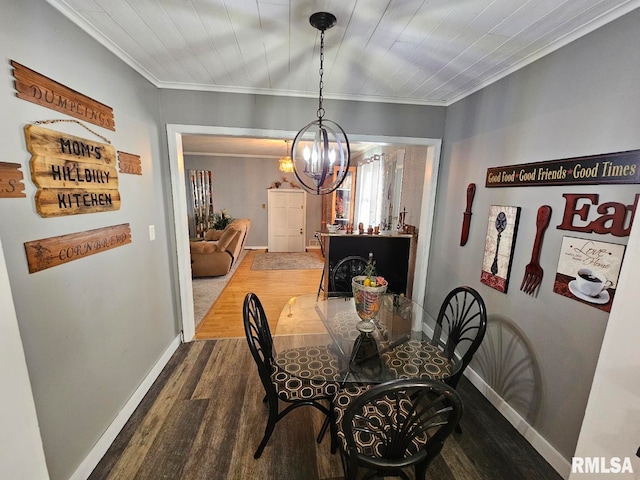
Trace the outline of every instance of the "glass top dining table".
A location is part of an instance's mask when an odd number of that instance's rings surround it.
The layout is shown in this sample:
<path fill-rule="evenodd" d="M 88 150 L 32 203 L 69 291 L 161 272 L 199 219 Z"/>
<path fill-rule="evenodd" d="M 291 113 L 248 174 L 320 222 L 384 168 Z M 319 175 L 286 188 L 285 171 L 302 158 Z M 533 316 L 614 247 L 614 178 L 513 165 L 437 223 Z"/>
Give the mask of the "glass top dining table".
<path fill-rule="evenodd" d="M 354 299 L 350 297 L 330 297 L 317 299 L 315 294 L 292 297 L 282 310 L 275 329 L 274 344 L 276 349 L 275 360 L 277 367 L 298 378 L 311 380 L 332 381 L 343 383 L 380 383 L 394 379 L 423 378 L 443 380 L 456 373 L 460 363 L 453 359 L 449 360 L 425 332 L 412 331 L 411 326 L 426 323 L 429 331 L 433 331 L 433 323 L 421 305 L 403 296 L 386 293 L 381 299 L 379 309 L 373 321 L 373 331 L 365 333 L 355 327 L 361 320 L 356 311 Z M 281 340 L 289 336 L 296 336 L 303 345 L 292 347 Z M 288 348 L 279 348 L 284 342 Z"/>

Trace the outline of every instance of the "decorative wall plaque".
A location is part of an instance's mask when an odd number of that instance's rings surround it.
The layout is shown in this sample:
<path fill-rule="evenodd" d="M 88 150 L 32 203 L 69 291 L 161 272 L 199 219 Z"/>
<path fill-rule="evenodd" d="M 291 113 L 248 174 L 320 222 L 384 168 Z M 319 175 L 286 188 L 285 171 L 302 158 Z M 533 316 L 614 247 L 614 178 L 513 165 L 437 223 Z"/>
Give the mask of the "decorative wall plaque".
<path fill-rule="evenodd" d="M 490 206 L 488 223 L 481 277 L 481 282 L 501 292 L 506 293 L 511 269 L 513 253 L 520 213 L 520 207 L 508 206 Z"/>
<path fill-rule="evenodd" d="M 23 165 L 12 163 L 0 162 L 0 198 L 13 198 L 26 197 L 24 190 L 25 186 L 23 182 L 23 174 L 20 169 Z"/>
<path fill-rule="evenodd" d="M 115 123 L 112 108 L 88 97 L 30 69 L 12 60 L 10 63 L 13 68 L 14 83 L 17 97 L 105 128 L 115 132 Z"/>
<path fill-rule="evenodd" d="M 610 313 L 626 246 L 622 245 L 566 236 L 563 238 L 553 291 L 559 294 L 588 305 Z"/>
<path fill-rule="evenodd" d="M 627 184 L 640 184 L 640 150 L 622 152 L 532 163 L 488 168 L 487 173 L 485 187 L 547 186 L 558 185 Z"/>
<path fill-rule="evenodd" d="M 141 162 L 140 156 L 124 152 L 118 151 L 119 169 L 121 173 L 129 174 L 142 175 Z"/>
<path fill-rule="evenodd" d="M 25 131 L 28 150 L 32 153 L 31 163 L 31 176 L 38 189 L 35 200 L 38 213 L 44 217 L 49 217 L 117 210 L 120 208 L 120 197 L 118 189 L 118 175 L 116 169 L 115 149 L 111 146 L 39 127 L 34 125 L 27 125 Z"/>
<path fill-rule="evenodd" d="M 24 243 L 28 263 L 29 273 L 33 273 L 105 251 L 127 244 L 131 242 L 130 224 L 121 224 L 82 232 L 32 241 Z"/>
<path fill-rule="evenodd" d="M 562 223 L 555 228 L 559 229 L 586 233 L 609 234 L 619 237 L 629 236 L 640 194 L 636 194 L 633 204 L 625 205 L 618 202 L 607 202 L 599 203 L 599 194 L 563 194 L 565 201 L 565 206 Z M 600 216 L 590 221 L 590 210 L 597 212 Z"/>

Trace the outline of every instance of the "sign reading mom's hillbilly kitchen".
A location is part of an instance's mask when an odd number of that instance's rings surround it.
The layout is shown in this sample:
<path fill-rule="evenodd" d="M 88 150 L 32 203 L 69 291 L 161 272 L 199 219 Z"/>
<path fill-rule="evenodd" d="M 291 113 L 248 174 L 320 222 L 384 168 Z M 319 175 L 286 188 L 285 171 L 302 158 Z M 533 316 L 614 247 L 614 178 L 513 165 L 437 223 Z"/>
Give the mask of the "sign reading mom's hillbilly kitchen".
<path fill-rule="evenodd" d="M 640 184 L 640 150 L 622 152 L 533 163 L 489 168 L 487 172 L 485 187 L 493 187 L 540 186 L 565 185 L 624 184 Z"/>
<path fill-rule="evenodd" d="M 61 133 L 33 125 L 27 125 L 25 129 L 27 148 L 33 154 L 30 162 L 32 180 L 38 188 L 35 199 L 37 212 L 43 217 L 51 217 L 118 210 L 121 202 L 118 187 L 118 176 L 116 168 L 116 152 L 112 146 Z"/>

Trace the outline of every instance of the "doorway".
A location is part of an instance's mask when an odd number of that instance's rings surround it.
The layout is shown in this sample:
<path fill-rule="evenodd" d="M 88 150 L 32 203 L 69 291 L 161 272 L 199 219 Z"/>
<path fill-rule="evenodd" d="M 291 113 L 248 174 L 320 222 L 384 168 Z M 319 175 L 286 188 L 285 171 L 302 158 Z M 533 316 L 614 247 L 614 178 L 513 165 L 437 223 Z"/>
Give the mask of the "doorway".
<path fill-rule="evenodd" d="M 297 132 L 288 131 L 188 125 L 167 124 L 167 135 L 171 188 L 172 194 L 175 230 L 176 264 L 182 333 L 183 341 L 191 341 L 195 334 L 195 327 L 188 233 L 184 159 L 182 145 L 182 135 L 192 134 L 280 139 L 285 138 L 293 138 Z M 365 142 L 386 144 L 427 146 L 427 154 L 419 226 L 419 231 L 414 284 L 412 298 L 419 302 L 424 300 L 431 234 L 435 209 L 435 200 L 441 144 L 441 139 L 360 135 L 351 135 L 350 140 L 354 142 Z"/>

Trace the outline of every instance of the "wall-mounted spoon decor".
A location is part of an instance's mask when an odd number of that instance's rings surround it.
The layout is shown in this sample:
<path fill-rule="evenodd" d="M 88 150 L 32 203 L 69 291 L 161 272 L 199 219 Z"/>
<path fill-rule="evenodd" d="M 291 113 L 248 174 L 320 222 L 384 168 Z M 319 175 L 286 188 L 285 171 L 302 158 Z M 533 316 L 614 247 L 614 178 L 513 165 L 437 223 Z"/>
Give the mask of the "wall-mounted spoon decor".
<path fill-rule="evenodd" d="M 500 212 L 496 218 L 495 223 L 495 228 L 498 233 L 496 245 L 495 254 L 493 262 L 491 266 L 491 273 L 495 276 L 498 272 L 498 255 L 500 243 L 502 232 L 506 229 L 507 225 L 507 220 L 506 216 L 504 212 Z"/>

